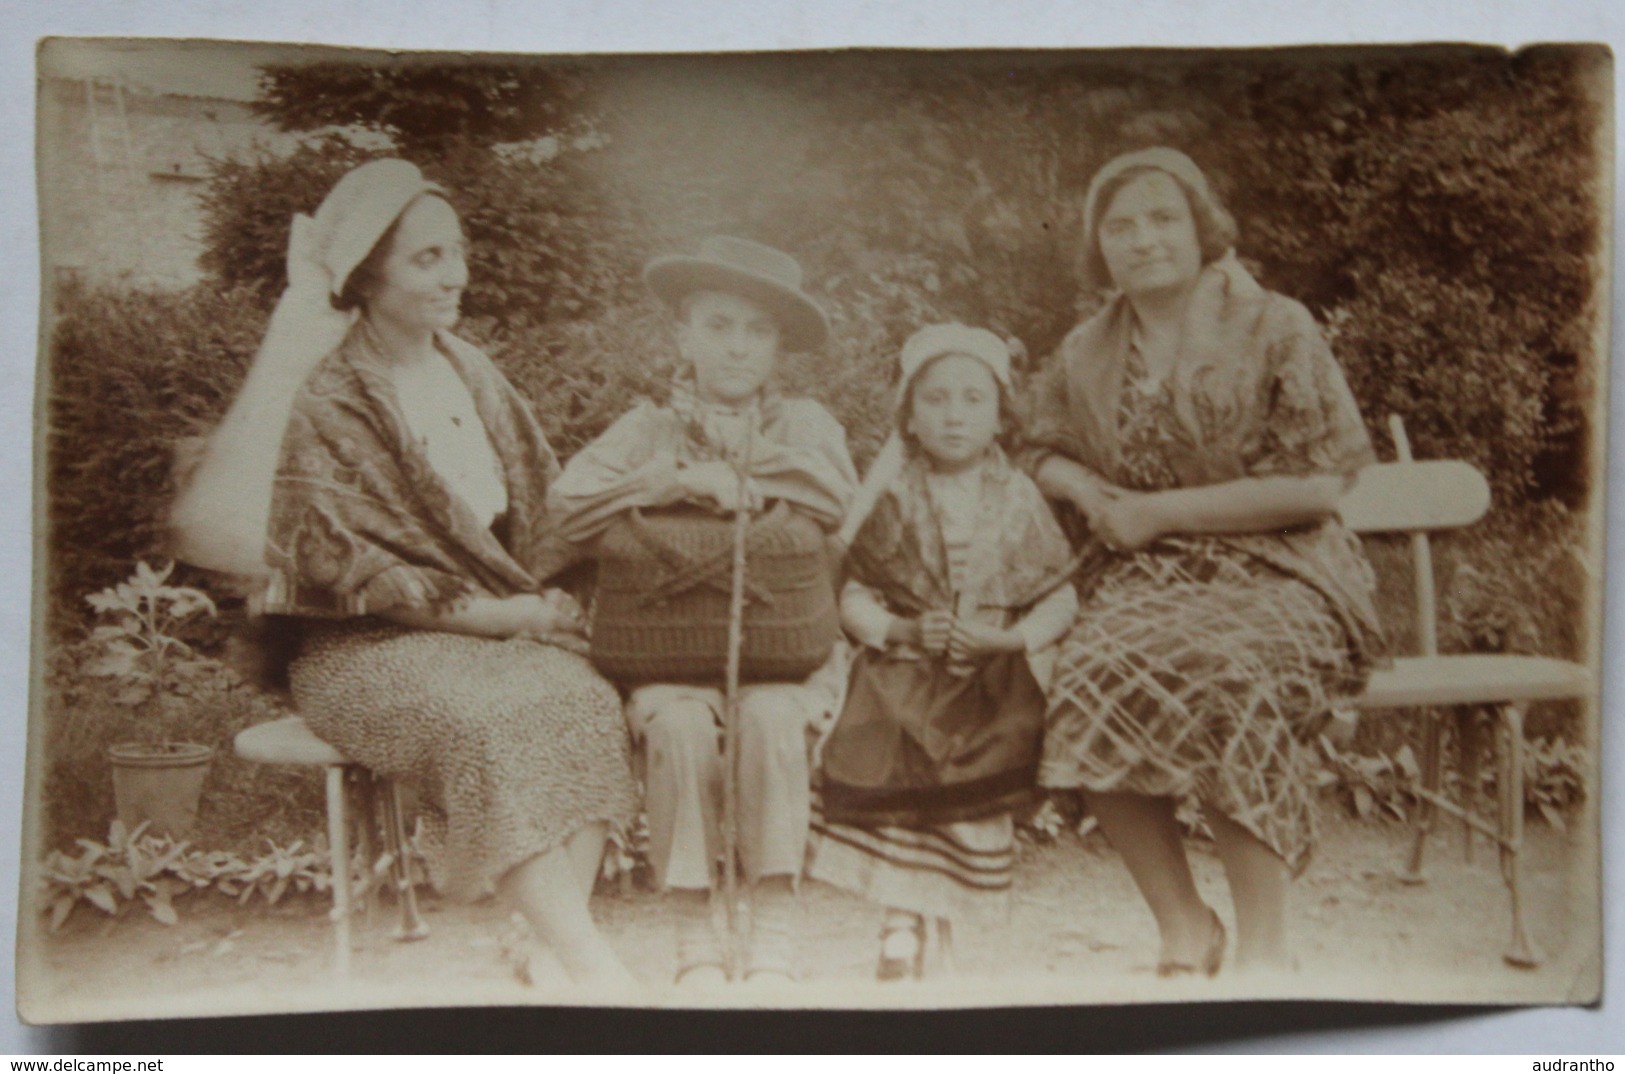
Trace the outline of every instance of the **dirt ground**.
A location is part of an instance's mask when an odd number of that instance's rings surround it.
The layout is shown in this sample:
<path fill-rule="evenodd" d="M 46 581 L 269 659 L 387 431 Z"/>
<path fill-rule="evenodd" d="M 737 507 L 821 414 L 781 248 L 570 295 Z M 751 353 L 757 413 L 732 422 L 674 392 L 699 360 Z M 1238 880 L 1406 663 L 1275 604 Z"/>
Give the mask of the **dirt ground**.
<path fill-rule="evenodd" d="M 1116 855 L 1099 835 L 1023 849 L 1008 918 L 957 930 L 954 967 L 936 957 L 925 984 L 879 986 L 872 982 L 879 911 L 834 889 L 814 883 L 805 887 L 804 983 L 774 988 L 740 985 L 702 993 L 672 990 L 673 950 L 657 893 L 601 896 L 594 909 L 616 949 L 648 988 L 631 1002 L 664 1006 L 762 1005 L 835 1007 L 1028 1004 L 1235 998 L 1250 996 L 1524 1002 L 1575 995 L 1597 971 L 1599 943 L 1583 893 L 1590 890 L 1589 838 L 1535 824 L 1527 832 L 1524 873 L 1531 930 L 1549 958 L 1538 970 L 1513 970 L 1501 958 L 1509 933 L 1507 896 L 1493 850 L 1479 839 L 1474 864 L 1465 863 L 1460 828 L 1448 823 L 1430 844 L 1428 884 L 1408 887 L 1398 880 L 1409 838 L 1405 827 L 1329 818 L 1317 858 L 1295 889 L 1291 925 L 1301 964 L 1299 973 L 1264 980 L 1225 972 L 1213 980 L 1159 980 L 1152 971 L 1157 946 L 1152 922 Z M 59 934 L 44 937 L 19 965 L 23 1010 L 33 1019 L 63 1020 L 403 1006 L 568 1004 L 608 1000 L 571 989 L 543 956 L 532 985 L 517 980 L 511 955 L 521 931 L 496 904 L 452 905 L 429 895 L 424 900 L 431 936 L 414 944 L 390 940 L 395 906 L 385 902 L 356 924 L 350 977 L 335 979 L 325 899 L 305 896 L 274 907 L 241 907 L 213 897 L 181 905 L 181 923 L 167 928 L 137 913 L 116 922 L 82 907 Z M 1192 855 L 1200 886 L 1229 923 L 1229 906 L 1218 861 L 1199 846 Z"/>

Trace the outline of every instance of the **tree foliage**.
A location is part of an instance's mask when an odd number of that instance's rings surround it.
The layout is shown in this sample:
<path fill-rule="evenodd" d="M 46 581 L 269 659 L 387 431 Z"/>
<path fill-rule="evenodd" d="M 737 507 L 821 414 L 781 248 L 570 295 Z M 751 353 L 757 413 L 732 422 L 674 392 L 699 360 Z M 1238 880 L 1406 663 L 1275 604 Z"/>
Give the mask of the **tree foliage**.
<path fill-rule="evenodd" d="M 566 129 L 576 114 L 582 87 L 574 71 L 563 63 L 496 61 L 461 58 L 455 61 L 371 57 L 365 65 L 352 60 L 262 67 L 259 99 L 252 104 L 256 112 L 284 131 L 320 131 L 330 127 L 368 129 L 388 136 L 402 155 L 425 163 L 451 149 L 519 142 Z"/>
<path fill-rule="evenodd" d="M 1175 144 L 1201 162 L 1239 219 L 1239 252 L 1269 286 L 1304 301 L 1324 323 L 1380 445 L 1389 412 L 1404 416 L 1420 455 L 1466 457 L 1483 467 L 1504 504 L 1555 497 L 1580 505 L 1600 262 L 1597 55 L 1576 49 L 1451 50 L 1166 55 L 1054 54 L 709 56 L 604 60 L 573 69 L 514 61 L 469 66 L 328 64 L 268 70 L 263 111 L 288 130 L 346 123 L 285 155 L 219 162 L 205 199 L 208 285 L 194 296 L 72 297 L 58 329 L 52 454 L 55 524 L 78 546 L 121 561 L 75 579 L 81 593 L 125 572 L 148 547 L 168 487 L 160 471 L 173 439 L 213 420 L 236 385 L 265 315 L 281 288 L 288 224 L 294 212 L 311 212 L 342 171 L 381 151 L 407 155 L 450 190 L 472 242 L 465 326 L 532 400 L 558 450 L 568 455 L 642 395 L 659 392 L 676 360 L 666 315 L 640 286 L 642 262 L 720 231 L 760 239 L 796 253 L 835 330 L 825 355 L 785 362 L 785 385 L 823 399 L 844 423 L 861 462 L 889 429 L 896 350 L 919 324 L 948 318 L 987 326 L 1025 345 L 1029 371 L 1101 297 L 1079 287 L 1080 202 L 1092 173 L 1115 152 L 1147 144 Z"/>
<path fill-rule="evenodd" d="M 631 242 L 623 214 L 604 199 L 596 186 L 582 180 L 577 160 L 540 162 L 522 157 L 493 157 L 474 147 L 453 147 L 424 167 L 428 177 L 448 189 L 469 240 L 470 284 L 462 307 L 466 316 L 514 325 L 523 320 L 593 317 L 626 296 L 636 285 L 635 268 L 603 258 L 605 249 Z M 268 310 L 286 284 L 285 259 L 291 220 L 296 213 L 312 213 L 337 179 L 358 163 L 386 153 L 362 149 L 339 137 L 328 137 L 302 145 L 287 156 L 221 162 L 203 199 L 206 248 L 201 265 L 221 285 L 253 291 Z"/>
<path fill-rule="evenodd" d="M 1422 455 L 1464 455 L 1485 469 L 1502 495 L 1560 495 L 1574 502 L 1583 492 L 1591 386 L 1582 375 L 1593 355 L 1600 268 L 1598 109 L 1589 63 L 1568 50 L 1536 49 L 1512 56 L 1487 49 L 1464 57 L 1452 52 L 1395 64 L 1289 62 L 1236 78 L 1250 103 L 1233 172 L 1246 247 L 1262 263 L 1267 280 L 1307 302 L 1333 328 L 1339 352 L 1371 421 L 1390 411 L 1407 417 Z"/>
<path fill-rule="evenodd" d="M 122 580 L 139 560 L 168 558 L 164 520 L 174 489 L 174 476 L 186 442 L 207 432 L 224 413 L 256 347 L 267 316 L 250 292 L 199 288 L 176 295 L 74 287 L 61 294 L 53 342 L 46 442 L 46 505 L 51 553 L 50 585 L 55 609 L 83 615 L 85 595 Z"/>

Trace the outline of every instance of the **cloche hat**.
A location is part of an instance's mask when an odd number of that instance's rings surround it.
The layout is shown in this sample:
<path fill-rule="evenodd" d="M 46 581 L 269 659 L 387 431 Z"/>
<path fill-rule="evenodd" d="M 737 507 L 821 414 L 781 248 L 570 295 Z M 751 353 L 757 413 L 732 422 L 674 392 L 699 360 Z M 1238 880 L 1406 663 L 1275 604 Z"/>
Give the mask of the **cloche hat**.
<path fill-rule="evenodd" d="M 296 216 L 295 229 L 303 232 L 309 255 L 329 273 L 332 295 L 340 296 L 351 274 L 394 222 L 418 196 L 430 193 L 444 195 L 444 189 L 426 179 L 416 165 L 394 157 L 371 161 L 347 172 L 324 198 L 313 217 Z"/>
<path fill-rule="evenodd" d="M 1108 280 L 1109 275 L 1099 247 L 1098 229 L 1101 216 L 1109 206 L 1102 203 L 1102 192 L 1126 172 L 1135 169 L 1153 169 L 1173 177 L 1184 188 L 1188 200 L 1193 199 L 1192 212 L 1205 207 L 1206 214 L 1218 224 L 1224 248 L 1234 241 L 1234 221 L 1217 197 L 1205 173 L 1187 154 L 1168 147 L 1153 147 L 1120 154 L 1103 165 L 1091 181 L 1085 200 L 1083 219 L 1084 231 L 1083 264 L 1087 273 L 1102 281 Z M 1205 262 L 1221 251 L 1204 251 Z"/>

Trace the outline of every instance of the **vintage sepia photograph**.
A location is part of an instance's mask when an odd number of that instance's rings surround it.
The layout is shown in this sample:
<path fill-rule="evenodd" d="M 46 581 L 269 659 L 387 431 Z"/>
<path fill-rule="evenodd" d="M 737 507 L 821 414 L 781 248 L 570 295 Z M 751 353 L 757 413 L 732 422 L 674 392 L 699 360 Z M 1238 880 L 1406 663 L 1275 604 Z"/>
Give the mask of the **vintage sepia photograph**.
<path fill-rule="evenodd" d="M 953 1008 L 1301 999 L 1490 1005 L 1593 1004 L 1602 990 L 1600 690 L 1614 72 L 1604 45 L 812 52 L 585 56 L 394 51 L 198 40 L 49 38 L 36 53 L 42 280 L 36 417 L 36 575 L 17 983 L 20 1014 L 34 1024 L 402 1007 Z"/>

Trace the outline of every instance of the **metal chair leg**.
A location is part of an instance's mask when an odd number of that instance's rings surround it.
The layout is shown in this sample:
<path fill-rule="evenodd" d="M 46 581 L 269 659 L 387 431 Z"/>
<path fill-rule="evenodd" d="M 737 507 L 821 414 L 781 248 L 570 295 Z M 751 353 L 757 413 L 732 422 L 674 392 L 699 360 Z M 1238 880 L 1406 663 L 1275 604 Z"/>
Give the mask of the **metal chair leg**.
<path fill-rule="evenodd" d="M 349 975 L 351 958 L 350 917 L 352 909 L 345 796 L 345 767 L 340 765 L 328 765 L 326 769 L 326 800 L 333 898 L 332 914 L 335 948 L 334 972 L 341 976 Z"/>
<path fill-rule="evenodd" d="M 1420 884 L 1426 882 L 1422 869 L 1426 841 L 1434 825 L 1438 810 L 1430 795 L 1435 796 L 1440 792 L 1442 784 L 1442 722 L 1436 710 L 1428 709 L 1423 711 L 1424 727 L 1422 766 L 1423 787 L 1428 794 L 1423 795 L 1417 805 L 1415 820 L 1415 833 L 1407 867 L 1399 879 L 1405 884 Z"/>
<path fill-rule="evenodd" d="M 1484 710 L 1478 707 L 1458 709 L 1457 723 L 1458 769 L 1461 779 L 1461 801 L 1464 808 L 1472 809 L 1480 796 L 1481 759 L 1484 739 L 1483 732 Z M 1469 865 L 1474 861 L 1476 829 L 1464 816 L 1462 824 L 1464 859 Z"/>
<path fill-rule="evenodd" d="M 420 916 L 411 875 L 411 868 L 399 786 L 397 780 L 384 778 L 382 799 L 384 834 L 392 859 L 392 868 L 401 921 L 393 934 L 394 939 L 401 942 L 417 941 L 428 936 L 430 930 Z"/>
<path fill-rule="evenodd" d="M 1500 862 L 1502 873 L 1509 890 L 1512 934 L 1510 944 L 1503 957 L 1506 962 L 1518 968 L 1535 968 L 1541 963 L 1542 955 L 1529 939 L 1520 887 L 1520 855 L 1523 837 L 1524 791 L 1524 757 L 1523 710 L 1521 705 L 1507 704 L 1500 707 L 1502 743 L 1499 751 L 1500 769 L 1498 782 Z"/>
<path fill-rule="evenodd" d="M 941 968 L 943 972 L 950 975 L 957 974 L 959 968 L 954 942 L 952 919 L 945 917 L 936 917 L 936 929 Z"/>
<path fill-rule="evenodd" d="M 352 891 L 352 897 L 365 920 L 370 924 L 372 909 L 377 900 L 374 867 L 377 858 L 374 845 L 374 834 L 377 829 L 378 817 L 376 780 L 370 770 L 360 765 L 352 765 L 347 769 L 348 779 L 347 786 L 355 820 L 353 828 L 356 834 L 356 858 L 361 862 L 361 882 L 359 888 Z"/>

